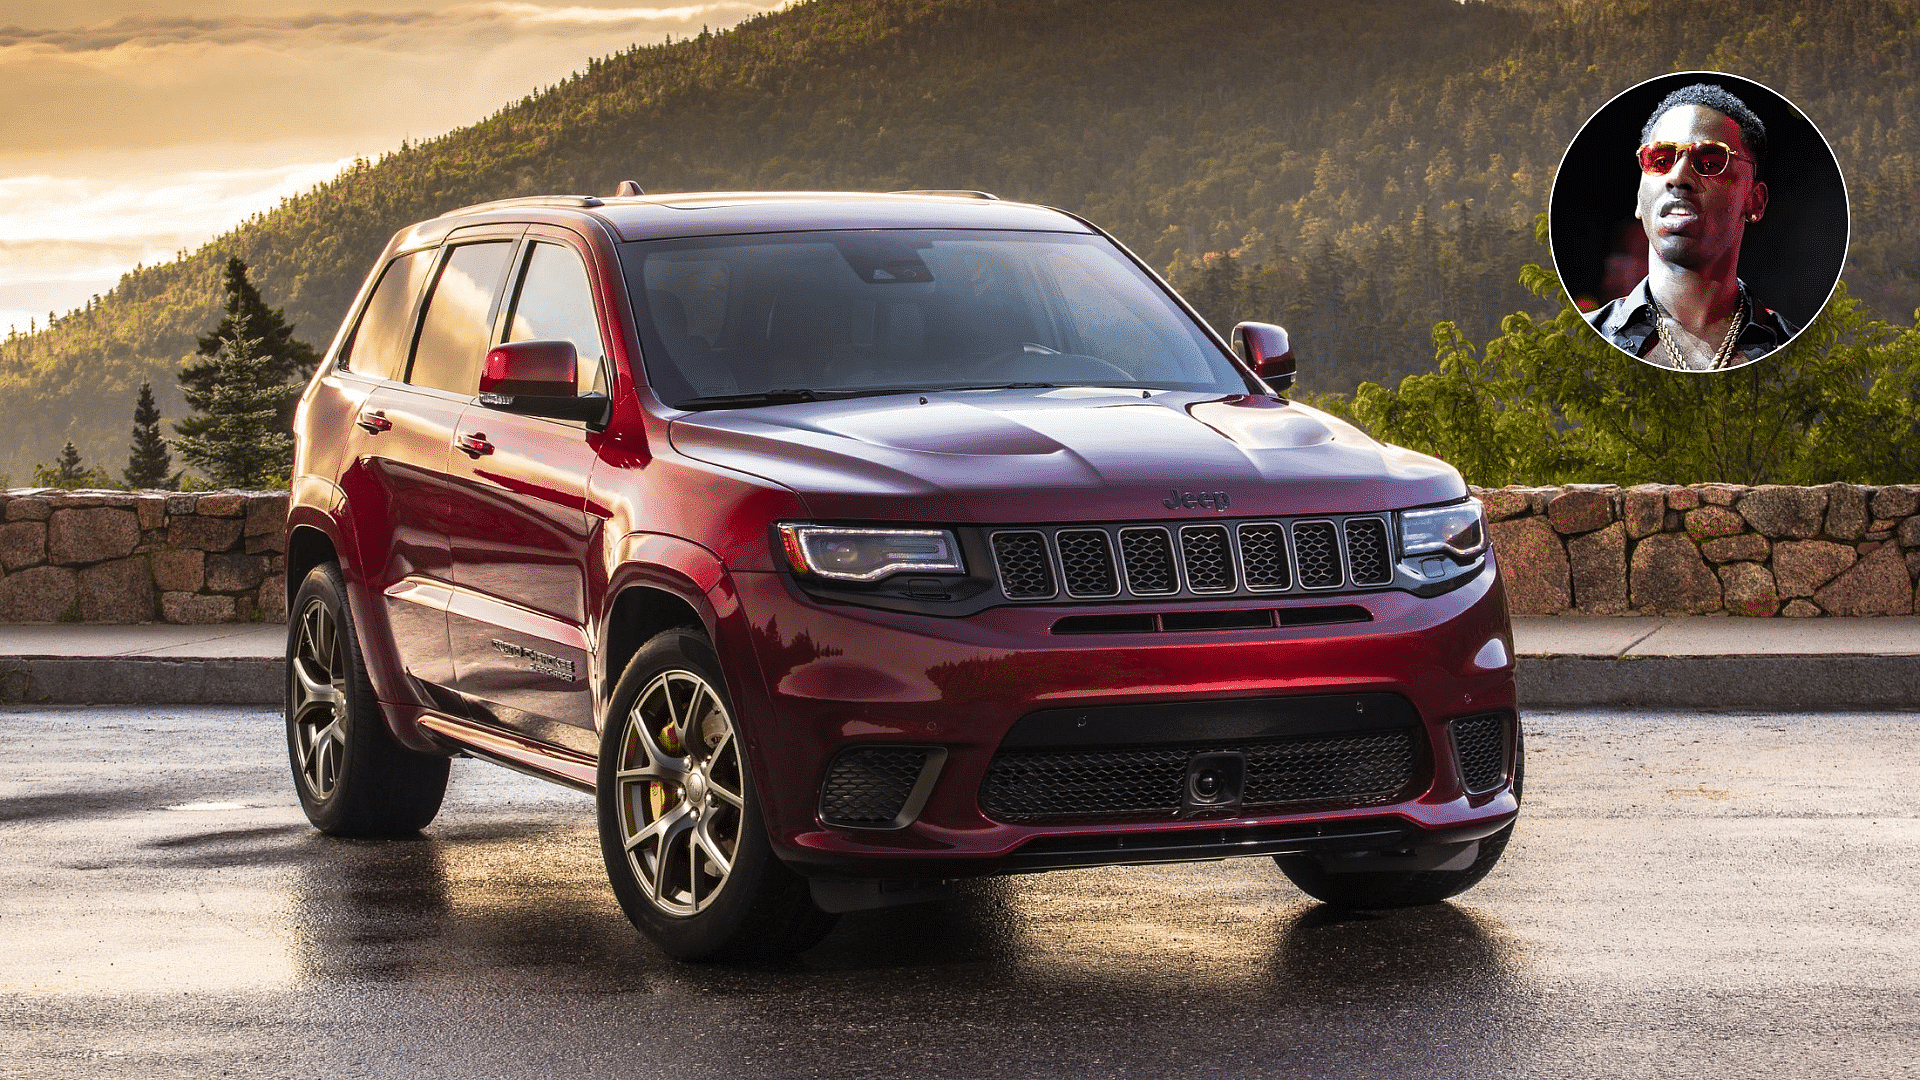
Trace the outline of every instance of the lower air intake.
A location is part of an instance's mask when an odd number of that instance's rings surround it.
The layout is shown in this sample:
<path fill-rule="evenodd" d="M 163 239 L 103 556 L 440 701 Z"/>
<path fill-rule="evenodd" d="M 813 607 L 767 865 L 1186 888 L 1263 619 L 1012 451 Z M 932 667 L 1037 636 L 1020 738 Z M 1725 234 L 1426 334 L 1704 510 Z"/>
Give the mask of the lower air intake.
<path fill-rule="evenodd" d="M 1480 794 L 1497 789 L 1507 779 L 1508 743 L 1511 719 L 1507 713 L 1488 713 L 1457 719 L 1451 725 L 1454 748 L 1465 790 L 1470 794 Z"/>
<path fill-rule="evenodd" d="M 851 828 L 893 828 L 903 824 L 918 808 L 909 806 L 932 752 L 927 748 L 859 747 L 842 751 L 830 764 L 821 794 L 820 817 L 825 824 Z"/>

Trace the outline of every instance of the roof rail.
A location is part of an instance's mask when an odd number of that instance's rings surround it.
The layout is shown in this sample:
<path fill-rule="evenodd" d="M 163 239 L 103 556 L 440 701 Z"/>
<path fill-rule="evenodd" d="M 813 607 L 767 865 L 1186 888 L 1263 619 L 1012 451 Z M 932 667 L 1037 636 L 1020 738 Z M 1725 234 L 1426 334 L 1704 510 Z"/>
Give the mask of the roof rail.
<path fill-rule="evenodd" d="M 456 208 L 442 213 L 439 218 L 478 211 L 520 206 L 543 206 L 591 208 L 603 205 L 603 200 L 593 196 L 569 195 L 546 195 L 500 199 Z"/>
<path fill-rule="evenodd" d="M 995 201 L 1000 201 L 997 195 L 983 191 L 958 189 L 911 189 L 888 192 L 892 194 L 906 194 L 968 198 Z"/>

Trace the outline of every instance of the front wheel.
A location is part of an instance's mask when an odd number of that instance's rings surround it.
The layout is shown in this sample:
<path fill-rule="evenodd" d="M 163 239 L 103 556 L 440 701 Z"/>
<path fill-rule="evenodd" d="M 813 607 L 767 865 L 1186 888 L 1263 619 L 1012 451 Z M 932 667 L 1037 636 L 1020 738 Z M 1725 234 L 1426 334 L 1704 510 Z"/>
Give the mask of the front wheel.
<path fill-rule="evenodd" d="M 835 920 L 813 904 L 807 883 L 778 860 L 768 844 L 742 742 L 716 658 L 704 635 L 688 627 L 658 634 L 633 657 L 616 688 L 602 742 L 597 785 L 600 840 L 612 888 L 628 918 L 670 956 L 686 961 L 780 956 L 804 950 L 823 938 Z"/>
<path fill-rule="evenodd" d="M 291 609 L 287 653 L 286 731 L 291 767 L 303 811 L 320 832 L 338 836 L 393 836 L 418 832 L 434 819 L 443 799 L 449 773 L 449 758 L 415 752 L 400 745 L 389 733 L 369 681 L 339 568 L 331 562 L 313 568 L 302 582 Z"/>

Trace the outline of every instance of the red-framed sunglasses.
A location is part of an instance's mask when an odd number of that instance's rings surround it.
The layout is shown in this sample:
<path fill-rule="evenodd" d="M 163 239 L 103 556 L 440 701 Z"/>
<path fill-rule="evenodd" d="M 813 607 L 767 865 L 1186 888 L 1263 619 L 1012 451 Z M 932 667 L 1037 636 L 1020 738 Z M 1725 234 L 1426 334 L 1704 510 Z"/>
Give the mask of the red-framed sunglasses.
<path fill-rule="evenodd" d="M 1702 176 L 1716 176 L 1725 171 L 1733 159 L 1740 158 L 1752 160 L 1750 156 L 1734 150 L 1723 142 L 1710 140 L 1690 143 L 1679 143 L 1667 141 L 1649 143 L 1640 147 L 1637 152 L 1638 163 L 1644 173 L 1657 176 L 1668 174 L 1683 155 L 1690 157 L 1695 171 Z"/>

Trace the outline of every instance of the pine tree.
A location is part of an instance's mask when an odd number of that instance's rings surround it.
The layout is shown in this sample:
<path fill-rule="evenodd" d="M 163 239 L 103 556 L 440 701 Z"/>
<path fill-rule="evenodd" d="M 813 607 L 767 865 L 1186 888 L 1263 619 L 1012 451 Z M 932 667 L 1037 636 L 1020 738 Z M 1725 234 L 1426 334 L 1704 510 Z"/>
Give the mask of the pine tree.
<path fill-rule="evenodd" d="M 112 483 L 102 470 L 85 468 L 82 457 L 72 441 L 68 439 L 54 464 L 39 463 L 33 468 L 35 486 L 53 487 L 70 490 L 86 487 L 107 487 Z"/>
<path fill-rule="evenodd" d="M 57 460 L 56 486 L 76 485 L 86 479 L 86 471 L 82 464 L 82 457 L 70 439 L 65 443 L 62 451 Z"/>
<path fill-rule="evenodd" d="M 174 425 L 180 437 L 172 441 L 187 461 L 221 486 L 255 488 L 284 482 L 292 467 L 293 438 L 281 415 L 301 393 L 301 387 L 286 384 L 275 359 L 263 351 L 261 338 L 251 336 L 250 317 L 242 310 L 233 317 L 231 336 L 219 338 L 216 350 L 203 367 L 207 374 L 199 386 L 187 385 L 183 372 L 183 393 L 196 414 Z"/>
<path fill-rule="evenodd" d="M 283 308 L 269 308 L 250 281 L 246 263 L 237 256 L 229 256 L 224 272 L 225 314 L 214 330 L 198 339 L 197 355 L 202 359 L 183 368 L 178 378 L 183 389 L 205 393 L 213 390 L 219 363 L 216 357 L 226 343 L 236 340 L 237 330 L 243 320 L 258 343 L 257 351 L 264 375 L 276 384 L 295 380 L 304 381 L 316 367 L 319 357 L 311 346 L 293 337 L 292 327 L 285 318 Z M 174 424 L 177 432 L 186 437 L 199 437 L 206 432 L 197 416 Z M 295 398 L 290 398 L 278 413 L 283 428 L 290 431 Z"/>
<path fill-rule="evenodd" d="M 142 384 L 134 414 L 129 460 L 123 478 L 129 487 L 135 489 L 172 488 L 173 484 L 171 455 L 159 428 L 160 413 L 156 406 L 150 382 Z"/>

